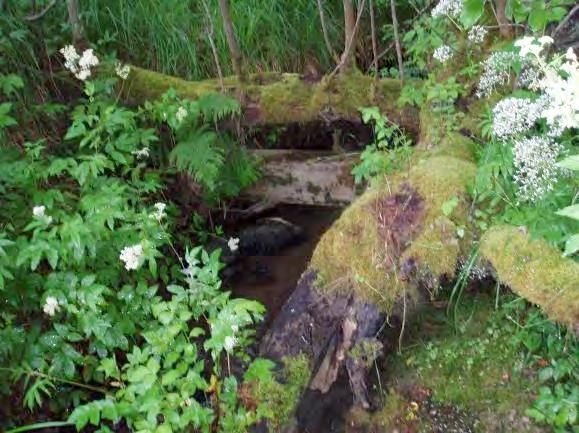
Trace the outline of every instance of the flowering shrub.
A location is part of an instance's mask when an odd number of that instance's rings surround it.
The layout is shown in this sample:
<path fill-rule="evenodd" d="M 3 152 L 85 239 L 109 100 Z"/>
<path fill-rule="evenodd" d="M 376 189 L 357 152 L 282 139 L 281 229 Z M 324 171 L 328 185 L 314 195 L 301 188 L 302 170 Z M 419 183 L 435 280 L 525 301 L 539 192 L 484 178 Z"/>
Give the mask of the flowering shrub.
<path fill-rule="evenodd" d="M 72 122 L 61 142 L 49 144 L 42 139 L 17 146 L 6 142 L 0 154 L 0 187 L 2 194 L 0 237 L 0 337 L 3 342 L 0 352 L 0 390 L 6 394 L 22 390 L 26 406 L 31 410 L 41 407 L 56 418 L 65 417 L 81 431 L 88 423 L 105 432 L 122 420 L 135 432 L 204 431 L 242 432 L 260 419 L 258 402 L 247 407 L 238 398 L 240 384 L 230 371 L 231 359 L 248 364 L 244 349 L 253 337 L 251 326 L 262 318 L 264 308 L 256 302 L 232 298 L 221 288 L 219 250 L 209 254 L 198 247 L 174 245 L 173 224 L 177 210 L 162 198 L 163 180 L 173 169 L 160 159 L 148 160 L 158 153 L 159 124 L 168 126 L 179 147 L 187 137 L 210 135 L 209 143 L 216 141 L 217 134 L 206 124 L 231 112 L 236 103 L 222 96 L 206 97 L 205 101 L 182 101 L 172 94 L 135 111 L 118 105 L 117 87 L 130 75 L 130 67 L 116 67 L 116 77 L 101 76 L 91 81 L 99 62 L 92 49 L 79 54 L 70 46 L 62 50 L 66 67 L 82 84 L 86 98 L 71 111 Z M 194 176 L 208 189 L 219 187 L 218 177 L 211 178 L 202 154 L 194 164 L 184 152 L 175 157 L 176 165 L 205 164 L 205 172 Z M 17 125 L 9 103 L 0 114 L 0 130 Z M 226 150 L 219 153 L 219 168 L 225 167 Z"/>

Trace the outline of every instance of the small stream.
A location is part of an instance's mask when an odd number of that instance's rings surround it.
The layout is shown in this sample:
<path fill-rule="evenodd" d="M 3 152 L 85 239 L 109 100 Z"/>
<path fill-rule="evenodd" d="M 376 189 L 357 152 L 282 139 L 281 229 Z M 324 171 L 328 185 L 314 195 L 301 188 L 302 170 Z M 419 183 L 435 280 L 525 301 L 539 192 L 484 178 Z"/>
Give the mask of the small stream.
<path fill-rule="evenodd" d="M 282 218 L 302 228 L 304 232 L 304 240 L 298 244 L 285 248 L 275 255 L 265 256 L 248 256 L 241 258 L 240 269 L 230 283 L 234 296 L 258 301 L 264 305 L 267 311 L 265 319 L 258 332 L 258 339 L 267 330 L 295 288 L 300 277 L 305 270 L 318 241 L 323 234 L 340 215 L 342 210 L 338 208 L 315 206 L 281 205 L 265 216 Z"/>

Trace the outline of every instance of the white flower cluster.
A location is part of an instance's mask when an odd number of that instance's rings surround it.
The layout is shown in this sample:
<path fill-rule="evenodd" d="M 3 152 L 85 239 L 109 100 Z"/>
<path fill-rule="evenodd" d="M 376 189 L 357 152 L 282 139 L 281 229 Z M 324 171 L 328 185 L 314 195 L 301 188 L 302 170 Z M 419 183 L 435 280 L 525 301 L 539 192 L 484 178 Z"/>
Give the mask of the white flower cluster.
<path fill-rule="evenodd" d="M 240 241 L 239 238 L 229 238 L 228 243 L 228 247 L 230 250 L 230 251 L 234 252 L 238 250 Z"/>
<path fill-rule="evenodd" d="M 527 98 L 520 98 L 510 97 L 502 100 L 496 104 L 493 110 L 493 134 L 499 139 L 504 140 L 530 130 L 541 116 L 543 105 L 543 99 L 533 101 Z"/>
<path fill-rule="evenodd" d="M 55 314 L 59 309 L 59 305 L 58 301 L 55 297 L 49 296 L 48 296 L 45 301 L 44 305 L 43 306 L 43 312 L 49 316 L 54 316 Z"/>
<path fill-rule="evenodd" d="M 519 53 L 520 57 L 524 58 L 530 55 L 533 57 L 539 57 L 541 53 L 547 45 L 553 44 L 553 39 L 548 36 L 544 36 L 537 39 L 531 36 L 528 36 L 516 41 L 514 45 L 519 48 Z"/>
<path fill-rule="evenodd" d="M 166 218 L 165 208 L 166 210 L 166 204 L 161 202 L 159 202 L 154 205 L 155 210 L 151 216 L 151 217 L 156 219 L 159 223 L 165 216 Z"/>
<path fill-rule="evenodd" d="M 237 340 L 236 338 L 233 334 L 232 336 L 226 336 L 224 340 L 224 350 L 229 353 L 233 351 L 234 348 L 237 344 Z"/>
<path fill-rule="evenodd" d="M 46 207 L 43 205 L 37 205 L 39 206 L 34 206 L 32 211 L 33 215 L 34 218 L 38 219 L 43 220 L 48 224 L 50 224 L 53 220 L 54 219 L 50 216 L 46 215 Z"/>
<path fill-rule="evenodd" d="M 483 43 L 488 32 L 486 28 L 482 26 L 476 25 L 469 30 L 467 37 L 470 42 L 475 43 Z"/>
<path fill-rule="evenodd" d="M 115 71 L 118 77 L 119 77 L 123 80 L 127 79 L 130 73 L 131 69 L 129 65 L 123 65 L 119 62 L 117 62 L 115 66 Z"/>
<path fill-rule="evenodd" d="M 91 76 L 91 68 L 97 66 L 99 62 L 92 49 L 87 49 L 80 56 L 76 51 L 75 47 L 71 45 L 67 45 L 60 50 L 61 54 L 64 56 L 65 62 L 64 66 L 71 72 L 74 74 L 77 79 L 84 81 Z"/>
<path fill-rule="evenodd" d="M 437 60 L 442 63 L 444 63 L 454 56 L 451 47 L 447 45 L 442 45 L 444 46 L 439 47 L 434 50 L 433 57 Z"/>
<path fill-rule="evenodd" d="M 536 201 L 554 188 L 561 170 L 556 165 L 557 159 L 563 147 L 546 137 L 533 136 L 533 137 L 516 140 L 513 147 L 514 163 L 516 169 L 515 180 L 518 184 L 520 197 L 524 200 Z"/>
<path fill-rule="evenodd" d="M 138 158 L 136 159 L 144 159 L 149 157 L 150 153 L 149 148 L 147 147 L 142 147 L 144 148 L 140 149 L 130 152 Z"/>
<path fill-rule="evenodd" d="M 504 85 L 509 82 L 511 68 L 513 63 L 517 57 L 515 53 L 499 51 L 494 53 L 482 63 L 483 72 L 479 80 L 476 96 L 480 98 L 490 96 L 494 91 L 497 88 Z"/>
<path fill-rule="evenodd" d="M 130 246 L 123 248 L 119 256 L 120 260 L 124 262 L 126 270 L 135 270 L 139 267 L 143 254 L 143 248 L 141 244 L 135 244 L 137 245 Z"/>
<path fill-rule="evenodd" d="M 552 68 L 548 69 L 543 79 L 538 83 L 538 87 L 542 90 L 548 102 L 542 114 L 550 128 L 550 135 L 555 137 L 561 135 L 565 129 L 579 128 L 579 64 L 576 56 L 570 48 L 566 55 L 566 62 L 560 66 L 560 72 Z"/>
<path fill-rule="evenodd" d="M 431 12 L 431 16 L 435 18 L 442 16 L 448 16 L 452 18 L 457 18 L 460 16 L 462 9 L 462 0 L 440 0 L 438 4 L 433 8 Z"/>
<path fill-rule="evenodd" d="M 178 122 L 181 122 L 187 117 L 188 113 L 188 112 L 184 107 L 180 106 L 176 113 L 176 118 Z"/>

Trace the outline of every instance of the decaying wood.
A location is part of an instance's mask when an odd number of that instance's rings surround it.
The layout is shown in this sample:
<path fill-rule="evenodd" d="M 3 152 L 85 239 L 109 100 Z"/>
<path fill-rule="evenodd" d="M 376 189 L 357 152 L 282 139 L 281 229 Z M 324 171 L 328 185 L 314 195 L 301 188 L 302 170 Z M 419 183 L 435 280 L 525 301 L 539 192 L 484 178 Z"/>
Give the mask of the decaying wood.
<path fill-rule="evenodd" d="M 281 203 L 307 205 L 338 206 L 343 206 L 352 202 L 358 194 L 351 173 L 352 168 L 359 161 L 359 153 L 335 154 L 324 152 L 319 152 L 287 150 L 266 150 L 252 152 L 262 160 L 261 168 L 262 174 L 260 181 L 245 192 L 246 197 L 272 203 Z"/>
<path fill-rule="evenodd" d="M 356 121 L 360 119 L 359 108 L 366 106 L 378 106 L 383 113 L 413 136 L 419 136 L 419 120 L 418 109 L 411 107 L 398 108 L 397 102 L 402 86 L 400 80 L 384 79 L 375 82 L 372 77 L 356 73 L 326 77 L 314 82 L 298 74 L 274 73 L 250 74 L 243 86 L 244 96 L 242 103 L 243 113 L 242 123 L 247 126 L 272 125 L 313 122 L 322 120 L 330 122 L 343 119 Z M 169 89 L 174 89 L 180 97 L 195 99 L 205 94 L 222 92 L 219 79 L 212 79 L 194 82 L 135 67 L 133 67 L 123 90 L 129 101 L 140 103 L 158 98 Z M 233 97 L 238 97 L 240 85 L 237 77 L 225 77 L 223 81 L 226 93 Z"/>

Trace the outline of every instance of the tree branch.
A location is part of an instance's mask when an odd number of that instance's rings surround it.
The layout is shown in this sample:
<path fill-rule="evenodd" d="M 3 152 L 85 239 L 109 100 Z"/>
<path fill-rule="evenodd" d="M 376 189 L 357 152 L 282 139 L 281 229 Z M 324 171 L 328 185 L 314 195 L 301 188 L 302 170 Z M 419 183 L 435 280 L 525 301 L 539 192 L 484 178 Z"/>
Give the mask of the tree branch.
<path fill-rule="evenodd" d="M 398 62 L 399 73 L 399 77 L 402 81 L 404 78 L 404 68 L 402 54 L 401 46 L 399 36 L 398 27 L 398 23 L 395 4 L 395 0 L 391 0 L 391 7 L 392 19 L 396 49 Z"/>
<path fill-rule="evenodd" d="M 214 32 L 214 27 L 212 18 L 209 9 L 205 0 L 202 0 L 202 4 L 204 8 L 206 16 L 205 24 L 206 30 L 207 35 L 214 59 L 215 64 L 218 77 L 221 87 L 222 92 L 226 91 L 225 90 L 223 79 L 223 75 L 220 63 L 217 49 L 213 38 Z"/>
<path fill-rule="evenodd" d="M 238 77 L 240 83 L 244 83 L 246 78 L 244 72 L 242 55 L 237 42 L 233 25 L 230 14 L 229 5 L 229 0 L 219 0 L 219 6 L 221 11 L 226 38 L 231 57 L 233 70 Z"/>
<path fill-rule="evenodd" d="M 323 6 L 321 0 L 317 0 L 318 7 L 320 19 L 323 35 L 327 50 L 334 60 L 337 62 L 340 60 L 337 54 L 334 50 L 331 43 L 327 29 L 324 15 Z"/>
<path fill-rule="evenodd" d="M 52 0 L 43 10 L 37 13 L 25 16 L 24 20 L 32 22 L 42 18 L 43 17 L 54 7 L 57 2 L 57 0 Z"/>

